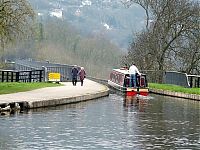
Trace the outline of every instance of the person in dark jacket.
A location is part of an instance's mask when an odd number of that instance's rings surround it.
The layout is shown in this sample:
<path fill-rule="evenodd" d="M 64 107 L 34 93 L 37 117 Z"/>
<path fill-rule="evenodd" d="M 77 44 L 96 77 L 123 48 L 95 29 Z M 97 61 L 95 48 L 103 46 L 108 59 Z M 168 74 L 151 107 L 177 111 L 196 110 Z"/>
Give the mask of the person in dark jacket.
<path fill-rule="evenodd" d="M 81 86 L 83 86 L 83 81 L 86 76 L 86 71 L 85 73 L 84 67 L 81 67 L 80 71 L 78 72 L 79 78 L 80 76 Z"/>
<path fill-rule="evenodd" d="M 79 72 L 77 66 L 78 65 L 74 65 L 74 66 L 71 71 L 72 75 L 72 82 L 73 86 L 76 86 L 78 73 Z"/>

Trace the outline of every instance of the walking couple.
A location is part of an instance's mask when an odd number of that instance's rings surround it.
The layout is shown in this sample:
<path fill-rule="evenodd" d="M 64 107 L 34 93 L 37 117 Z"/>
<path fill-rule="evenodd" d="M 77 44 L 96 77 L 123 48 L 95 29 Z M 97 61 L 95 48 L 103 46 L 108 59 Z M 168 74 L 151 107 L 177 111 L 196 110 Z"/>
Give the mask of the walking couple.
<path fill-rule="evenodd" d="M 78 75 L 80 77 L 81 85 L 82 86 L 83 86 L 83 82 L 85 77 L 86 77 L 86 73 L 84 69 L 84 67 L 81 67 L 79 71 L 77 65 L 74 65 L 74 66 L 71 71 L 72 75 L 72 82 L 73 86 L 76 86 L 77 80 Z"/>

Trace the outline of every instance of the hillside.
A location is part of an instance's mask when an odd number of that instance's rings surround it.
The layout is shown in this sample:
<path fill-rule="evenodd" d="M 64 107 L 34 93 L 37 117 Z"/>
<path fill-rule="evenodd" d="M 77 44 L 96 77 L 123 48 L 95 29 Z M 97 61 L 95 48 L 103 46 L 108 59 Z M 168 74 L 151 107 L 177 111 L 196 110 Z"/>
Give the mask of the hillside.
<path fill-rule="evenodd" d="M 107 78 L 109 73 L 111 69 L 120 66 L 120 62 L 124 52 L 115 45 L 110 42 L 110 41 L 103 37 L 95 36 L 89 36 L 85 37 L 80 35 L 76 30 L 65 21 L 61 20 L 57 18 L 50 18 L 45 19 L 42 25 L 40 23 L 35 25 L 34 35 L 26 39 L 18 40 L 12 43 L 6 47 L 5 54 L 5 58 L 9 60 L 22 59 L 32 58 L 36 60 L 43 60 L 41 61 L 47 60 L 51 62 L 58 63 L 67 64 L 71 65 L 75 64 L 79 66 L 83 66 L 87 71 L 87 75 L 95 77 Z"/>
<path fill-rule="evenodd" d="M 134 32 L 141 30 L 144 26 L 144 14 L 143 9 L 136 5 L 133 5 L 129 8 L 127 8 L 122 4 L 120 0 L 73 0 L 30 0 L 33 7 L 37 13 L 40 21 L 44 20 L 47 16 L 56 17 L 67 21 L 78 30 L 79 30 L 82 35 L 100 35 L 107 38 L 111 40 L 111 42 L 117 45 L 121 48 L 126 49 L 131 41 Z"/>
<path fill-rule="evenodd" d="M 87 71 L 88 75 L 99 77 L 107 78 L 111 69 L 116 67 L 120 67 L 121 59 L 126 52 L 122 50 L 127 48 L 132 39 L 133 33 L 141 29 L 144 25 L 142 19 L 144 15 L 140 7 L 134 5 L 130 8 L 125 8 L 120 1 L 114 0 L 96 0 L 91 1 L 87 0 L 83 1 L 77 0 L 30 0 L 32 6 L 37 14 L 36 21 L 31 30 L 33 34 L 21 39 L 20 38 L 6 46 L 5 53 L 5 58 L 11 60 L 33 58 L 37 60 L 48 60 L 52 62 L 68 64 L 76 64 L 82 66 L 84 66 Z"/>

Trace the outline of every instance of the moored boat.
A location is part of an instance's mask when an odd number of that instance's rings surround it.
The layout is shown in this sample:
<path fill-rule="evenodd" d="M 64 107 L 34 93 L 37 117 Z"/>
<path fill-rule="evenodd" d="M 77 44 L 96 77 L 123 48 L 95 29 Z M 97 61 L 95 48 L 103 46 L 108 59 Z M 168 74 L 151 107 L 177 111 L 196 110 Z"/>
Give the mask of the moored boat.
<path fill-rule="evenodd" d="M 113 69 L 111 73 L 108 81 L 108 85 L 113 88 L 127 95 L 128 96 L 134 96 L 138 94 L 140 95 L 147 96 L 149 92 L 149 90 L 147 81 L 146 76 L 145 74 L 137 75 L 136 76 L 136 85 L 133 86 L 133 88 L 130 84 L 130 75 L 129 70 L 128 70 L 124 68 L 120 68 L 122 69 Z"/>

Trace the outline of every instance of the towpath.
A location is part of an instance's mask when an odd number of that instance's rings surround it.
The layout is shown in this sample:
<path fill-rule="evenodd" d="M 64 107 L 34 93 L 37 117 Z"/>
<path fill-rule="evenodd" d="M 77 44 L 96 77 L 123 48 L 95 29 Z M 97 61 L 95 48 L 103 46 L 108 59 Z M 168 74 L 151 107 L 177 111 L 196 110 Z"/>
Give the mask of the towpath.
<path fill-rule="evenodd" d="M 0 95 L 0 106 L 6 103 L 6 104 L 13 103 L 26 103 L 26 107 L 31 108 L 43 107 L 52 106 L 77 102 L 84 101 L 101 97 L 109 95 L 109 91 L 108 87 L 87 79 L 84 80 L 84 84 L 82 87 L 78 81 L 77 86 L 73 86 L 71 82 L 65 82 L 61 83 L 65 86 L 52 87 L 48 87 L 25 92 L 23 92 L 8 94 Z"/>

